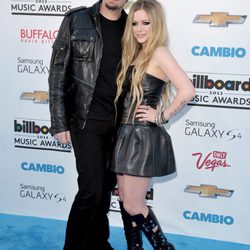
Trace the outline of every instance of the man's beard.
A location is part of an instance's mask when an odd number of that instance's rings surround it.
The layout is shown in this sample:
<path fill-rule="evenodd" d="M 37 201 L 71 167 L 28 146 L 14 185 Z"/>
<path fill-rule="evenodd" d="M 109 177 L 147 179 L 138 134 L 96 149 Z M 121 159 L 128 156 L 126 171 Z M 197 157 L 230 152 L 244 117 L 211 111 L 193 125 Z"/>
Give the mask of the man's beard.
<path fill-rule="evenodd" d="M 119 6 L 117 5 L 110 5 L 107 3 L 105 3 L 106 8 L 110 10 L 118 10 L 119 8 Z"/>

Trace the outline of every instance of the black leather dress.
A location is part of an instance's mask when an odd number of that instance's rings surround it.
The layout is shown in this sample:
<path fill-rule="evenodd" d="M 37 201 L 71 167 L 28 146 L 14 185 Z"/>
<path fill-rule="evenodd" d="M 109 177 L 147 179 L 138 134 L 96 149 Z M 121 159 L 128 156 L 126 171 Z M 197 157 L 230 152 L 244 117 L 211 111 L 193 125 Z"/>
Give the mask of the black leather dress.
<path fill-rule="evenodd" d="M 117 140 L 115 147 L 113 159 L 112 170 L 117 173 L 138 176 L 149 177 L 169 175 L 175 172 L 176 170 L 174 154 L 170 136 L 167 132 L 164 127 L 158 126 L 154 123 L 138 121 L 135 117 L 133 121 L 133 108 L 130 116 L 128 119 L 129 109 L 131 105 L 130 88 L 131 77 L 132 71 L 132 67 L 129 67 L 125 83 L 125 90 L 122 107 L 123 109 L 120 128 L 118 129 Z M 165 85 L 165 82 L 151 75 L 146 73 L 143 78 L 142 85 L 144 93 L 142 104 L 151 106 L 151 107 L 155 108 L 159 102 Z"/>

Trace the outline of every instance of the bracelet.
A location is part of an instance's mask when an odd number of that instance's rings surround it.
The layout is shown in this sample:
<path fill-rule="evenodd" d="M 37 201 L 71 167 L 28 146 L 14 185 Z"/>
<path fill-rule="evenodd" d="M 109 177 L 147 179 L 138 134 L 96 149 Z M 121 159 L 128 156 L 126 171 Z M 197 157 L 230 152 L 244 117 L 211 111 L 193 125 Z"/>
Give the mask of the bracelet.
<path fill-rule="evenodd" d="M 168 121 L 165 117 L 164 114 L 163 110 L 160 114 L 160 112 L 156 114 L 155 119 L 155 123 L 159 126 L 161 126 L 169 122 Z"/>
<path fill-rule="evenodd" d="M 165 118 L 164 111 L 162 111 L 161 114 L 161 118 L 162 124 L 167 124 L 168 122 L 169 121 Z"/>

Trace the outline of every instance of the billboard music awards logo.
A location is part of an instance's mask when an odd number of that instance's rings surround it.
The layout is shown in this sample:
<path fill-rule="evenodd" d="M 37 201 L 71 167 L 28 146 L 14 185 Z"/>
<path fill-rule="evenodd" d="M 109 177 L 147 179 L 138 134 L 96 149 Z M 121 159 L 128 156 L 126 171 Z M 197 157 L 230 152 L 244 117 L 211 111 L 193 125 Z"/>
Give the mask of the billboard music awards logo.
<path fill-rule="evenodd" d="M 43 59 L 29 58 L 17 57 L 17 72 L 21 74 L 29 74 L 44 75 L 48 75 L 49 73 L 49 66 L 46 64 L 45 63 Z"/>
<path fill-rule="evenodd" d="M 196 161 L 196 165 L 197 169 L 202 170 L 211 170 L 212 172 L 217 168 L 227 168 L 232 166 L 228 164 L 227 159 L 227 152 L 219 151 L 213 151 L 207 154 L 203 154 L 202 152 L 198 152 L 192 153 L 192 156 L 195 157 Z"/>
<path fill-rule="evenodd" d="M 66 198 L 64 194 L 64 193 L 59 192 L 55 193 L 56 192 L 50 192 L 46 190 L 45 186 L 32 185 L 26 184 L 21 183 L 20 186 L 19 197 L 23 199 L 41 200 L 46 201 L 51 201 L 57 203 L 66 202 Z"/>
<path fill-rule="evenodd" d="M 72 4 L 71 6 L 72 1 L 66 0 L 62 1 L 44 0 L 33 0 L 27 1 L 29 0 L 24 1 L 16 0 L 12 0 L 10 6 L 12 15 L 28 15 L 57 16 L 61 16 L 66 12 L 72 8 Z"/>
<path fill-rule="evenodd" d="M 231 74 L 227 74 L 219 73 L 221 74 L 213 73 L 200 73 L 186 72 L 188 73 L 193 84 L 196 89 L 196 96 L 190 101 L 189 105 L 213 107 L 221 108 L 242 109 L 250 109 L 250 75 Z"/>
<path fill-rule="evenodd" d="M 225 141 L 230 141 L 241 140 L 242 136 L 240 130 L 236 128 L 227 129 L 223 128 L 219 128 L 217 127 L 215 122 L 210 121 L 206 121 L 196 120 L 187 119 L 185 120 L 184 129 L 184 134 L 187 136 L 203 138 L 220 139 L 227 140 Z"/>
<path fill-rule="evenodd" d="M 20 42 L 23 43 L 44 44 L 53 44 L 56 38 L 58 31 L 59 30 L 40 29 L 22 28 L 19 30 L 19 34 Z"/>
<path fill-rule="evenodd" d="M 118 212 L 120 211 L 119 200 L 119 192 L 117 186 L 112 192 L 110 205 L 110 209 L 109 210 L 114 212 Z M 146 201 L 146 205 L 152 208 L 153 206 L 154 191 L 153 188 L 150 188 L 147 192 L 145 199 Z"/>
<path fill-rule="evenodd" d="M 36 120 L 21 118 L 14 118 L 14 147 L 18 148 L 29 149 L 50 150 L 54 151 L 67 152 L 71 152 L 72 148 L 71 144 L 62 144 L 58 141 L 53 138 L 50 133 L 50 121 L 44 120 Z"/>

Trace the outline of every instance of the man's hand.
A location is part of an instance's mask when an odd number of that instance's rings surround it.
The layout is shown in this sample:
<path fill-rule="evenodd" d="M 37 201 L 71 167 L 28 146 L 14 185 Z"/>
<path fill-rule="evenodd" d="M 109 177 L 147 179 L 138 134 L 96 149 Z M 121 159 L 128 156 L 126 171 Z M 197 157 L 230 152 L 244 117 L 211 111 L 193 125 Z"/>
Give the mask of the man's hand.
<path fill-rule="evenodd" d="M 63 131 L 65 132 L 61 132 L 54 135 L 54 138 L 59 141 L 59 142 L 63 144 L 67 144 L 71 143 L 71 140 L 70 131 Z"/>

